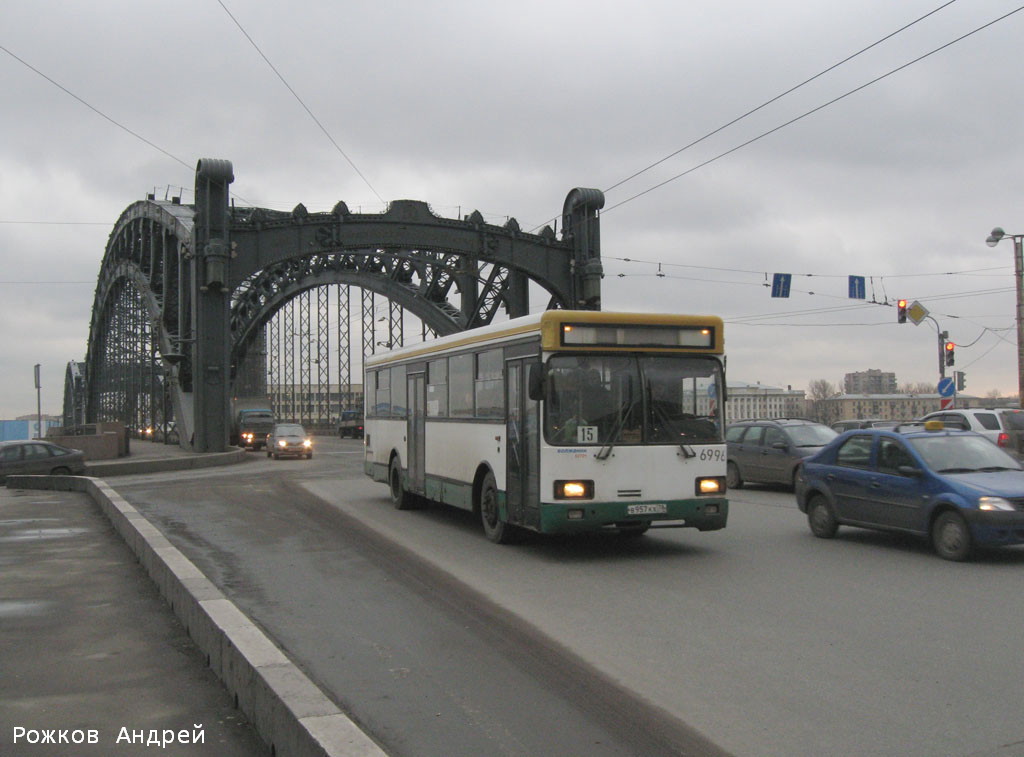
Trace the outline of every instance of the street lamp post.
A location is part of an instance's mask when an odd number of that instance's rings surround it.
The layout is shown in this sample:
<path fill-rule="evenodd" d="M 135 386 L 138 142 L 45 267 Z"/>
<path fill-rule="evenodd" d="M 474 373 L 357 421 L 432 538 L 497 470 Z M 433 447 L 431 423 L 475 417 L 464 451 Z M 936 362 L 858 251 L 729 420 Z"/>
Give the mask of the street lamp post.
<path fill-rule="evenodd" d="M 986 244 L 991 247 L 995 247 L 1005 236 L 1013 239 L 1014 251 L 1016 291 L 1016 315 L 1018 354 L 1018 401 L 1024 408 L 1024 251 L 1022 241 L 1024 234 L 1013 234 L 1007 235 L 1002 228 L 996 226 L 986 240 Z"/>

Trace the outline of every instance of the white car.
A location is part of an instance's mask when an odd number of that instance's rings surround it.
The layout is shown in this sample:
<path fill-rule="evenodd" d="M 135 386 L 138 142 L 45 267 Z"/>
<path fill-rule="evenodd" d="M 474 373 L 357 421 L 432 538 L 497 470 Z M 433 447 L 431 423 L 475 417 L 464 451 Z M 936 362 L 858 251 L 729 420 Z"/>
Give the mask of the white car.
<path fill-rule="evenodd" d="M 961 409 L 937 411 L 923 416 L 920 421 L 941 420 L 947 428 L 960 428 L 976 432 L 984 436 L 998 446 L 1008 451 L 1012 448 L 1011 429 L 1004 428 L 1003 412 L 1004 408 L 967 408 Z"/>

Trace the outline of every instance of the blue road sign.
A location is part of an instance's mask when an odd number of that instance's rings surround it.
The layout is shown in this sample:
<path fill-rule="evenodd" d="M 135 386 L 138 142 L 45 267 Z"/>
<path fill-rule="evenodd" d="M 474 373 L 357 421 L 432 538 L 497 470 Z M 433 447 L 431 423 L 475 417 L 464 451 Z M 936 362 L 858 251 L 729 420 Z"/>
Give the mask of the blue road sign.
<path fill-rule="evenodd" d="M 955 388 L 954 378 L 950 377 L 942 377 L 938 383 L 937 388 L 938 394 L 942 397 L 950 397 L 954 396 Z"/>
<path fill-rule="evenodd" d="M 849 283 L 849 298 L 856 299 L 866 299 L 866 294 L 865 277 L 852 275 L 848 277 Z"/>
<path fill-rule="evenodd" d="M 771 292 L 771 297 L 787 298 L 790 296 L 791 274 L 774 273 L 773 276 L 773 282 Z"/>

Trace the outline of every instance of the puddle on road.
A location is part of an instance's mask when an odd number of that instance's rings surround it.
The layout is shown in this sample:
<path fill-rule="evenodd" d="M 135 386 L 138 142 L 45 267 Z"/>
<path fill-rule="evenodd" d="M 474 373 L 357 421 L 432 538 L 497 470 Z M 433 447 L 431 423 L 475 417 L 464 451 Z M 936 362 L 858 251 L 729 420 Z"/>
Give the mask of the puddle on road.
<path fill-rule="evenodd" d="M 50 610 L 54 603 L 47 600 L 0 600 L 0 618 L 6 618 L 45 614 Z"/>
<path fill-rule="evenodd" d="M 0 543 L 7 543 L 42 540 L 65 538 L 90 532 L 91 529 L 66 527 L 67 528 L 41 528 L 15 531 L 7 535 L 0 537 Z"/>

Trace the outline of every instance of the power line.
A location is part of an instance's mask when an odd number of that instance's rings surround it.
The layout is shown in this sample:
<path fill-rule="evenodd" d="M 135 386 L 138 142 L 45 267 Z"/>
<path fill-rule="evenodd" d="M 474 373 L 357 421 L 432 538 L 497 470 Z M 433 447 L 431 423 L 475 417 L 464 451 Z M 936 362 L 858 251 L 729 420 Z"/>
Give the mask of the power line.
<path fill-rule="evenodd" d="M 386 202 L 352 160 L 344 151 L 288 82 L 255 42 L 233 14 L 229 10 L 222 0 L 217 0 L 217 2 L 275 74 L 323 133 L 341 156 L 345 159 L 360 178 L 381 202 Z"/>
<path fill-rule="evenodd" d="M 833 99 L 758 135 L 730 149 L 725 151 L 647 189 L 604 209 L 602 213 L 604 214 L 654 191 L 674 181 L 711 164 L 800 121 L 917 63 L 1023 10 L 1024 6 L 1021 6 L 973 30 L 875 78 Z"/>
<path fill-rule="evenodd" d="M 615 183 L 605 190 L 605 194 L 700 143 L 810 83 L 906 30 L 957 1 L 950 0 L 940 6 L 838 62 L 820 72 L 719 127 L 650 165 Z"/>
<path fill-rule="evenodd" d="M 94 225 L 111 226 L 110 222 L 89 222 L 67 221 L 50 221 L 28 220 L 0 220 L 0 224 L 25 225 Z"/>
<path fill-rule="evenodd" d="M 15 54 L 4 46 L 0 45 L 0 49 L 25 66 L 89 109 L 115 126 L 192 171 L 195 168 L 183 160 L 157 145 L 101 111 L 80 97 Z"/>
<path fill-rule="evenodd" d="M 98 109 L 62 85 L 15 54 L 4 46 L 0 45 L 1 50 L 38 75 L 110 123 L 183 166 L 191 172 L 195 171 L 195 166 L 188 163 L 139 134 Z M 233 196 L 248 204 L 252 204 L 236 192 Z M 6 223 L 21 223 L 15 221 Z M 96 222 L 89 222 L 90 225 Z"/>
<path fill-rule="evenodd" d="M 703 270 L 754 274 L 760 276 L 766 276 L 770 273 L 764 270 L 711 266 L 688 264 L 620 257 L 602 256 L 603 261 L 609 260 L 658 266 L 659 270 L 663 267 L 689 268 Z M 968 269 L 957 271 L 945 271 L 926 273 L 900 274 L 875 274 L 869 278 L 909 278 L 923 276 L 940 276 L 967 275 L 987 271 L 1009 270 L 1011 266 L 994 266 L 982 268 Z M 799 277 L 828 278 L 846 279 L 848 274 L 798 273 L 790 274 Z M 619 278 L 632 275 L 630 274 L 618 274 Z"/>

